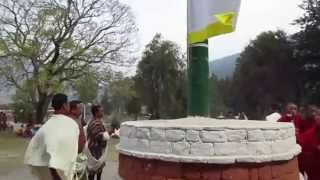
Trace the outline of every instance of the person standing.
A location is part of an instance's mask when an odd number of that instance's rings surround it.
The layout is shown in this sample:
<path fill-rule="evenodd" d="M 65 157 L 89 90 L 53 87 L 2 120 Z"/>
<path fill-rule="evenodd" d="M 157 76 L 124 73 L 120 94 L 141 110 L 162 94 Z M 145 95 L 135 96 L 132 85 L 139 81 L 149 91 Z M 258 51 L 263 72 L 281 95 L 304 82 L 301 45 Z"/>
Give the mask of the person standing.
<path fill-rule="evenodd" d="M 298 113 L 298 108 L 296 104 L 292 103 L 288 103 L 286 106 L 286 110 L 285 111 L 282 115 L 278 122 L 292 122 L 294 125 L 296 130 L 296 134 L 299 134 L 300 132 L 302 122 L 302 118 L 299 112 Z"/>
<path fill-rule="evenodd" d="M 314 127 L 316 123 L 315 119 L 318 108 L 317 106 L 313 105 L 308 105 L 305 116 L 302 120 L 300 129 L 300 133 L 303 133 L 307 131 L 313 127 Z"/>
<path fill-rule="evenodd" d="M 80 119 L 79 118 L 81 115 L 81 101 L 75 100 L 74 101 L 70 101 L 69 106 L 70 104 L 70 108 L 69 117 L 70 117 L 78 124 L 79 130 L 78 150 L 78 153 L 80 153 L 82 152 L 86 142 L 86 139 L 84 131 L 83 126 Z"/>
<path fill-rule="evenodd" d="M 99 105 L 93 105 L 91 109 L 93 117 L 93 118 L 89 123 L 87 127 L 87 141 L 86 146 L 84 152 L 87 156 L 88 160 L 87 162 L 88 178 L 90 180 L 94 180 L 95 176 L 97 177 L 97 180 L 100 180 L 103 169 L 105 165 L 106 158 L 107 152 L 107 143 L 110 138 L 109 134 L 106 129 L 103 123 L 103 110 L 101 106 Z"/>
<path fill-rule="evenodd" d="M 299 167 L 301 172 L 306 172 L 307 176 L 308 176 L 308 180 L 319 180 L 320 178 L 320 174 L 319 170 L 320 164 L 320 110 L 318 109 L 315 113 L 315 122 L 314 126 L 305 132 L 300 134 L 297 136 L 297 140 L 299 144 L 302 148 L 302 152 L 300 153 L 298 157 L 299 161 Z"/>
<path fill-rule="evenodd" d="M 31 140 L 26 151 L 25 156 L 25 164 L 29 165 L 31 169 L 32 174 L 40 180 L 72 180 L 74 173 L 75 165 L 78 152 L 78 148 L 79 126 L 72 118 L 68 117 L 69 111 L 68 97 L 64 94 L 57 94 L 53 96 L 52 102 L 52 106 L 54 110 L 53 116 L 40 128 L 36 134 Z"/>

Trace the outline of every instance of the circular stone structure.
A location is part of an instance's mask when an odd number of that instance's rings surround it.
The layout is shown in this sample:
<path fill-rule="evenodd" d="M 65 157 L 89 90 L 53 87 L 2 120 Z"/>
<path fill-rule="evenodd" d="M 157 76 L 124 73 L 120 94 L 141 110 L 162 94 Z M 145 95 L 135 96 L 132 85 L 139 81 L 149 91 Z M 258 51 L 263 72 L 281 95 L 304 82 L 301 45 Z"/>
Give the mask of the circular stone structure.
<path fill-rule="evenodd" d="M 207 118 L 192 117 L 184 119 L 168 120 L 142 121 L 126 122 L 121 125 L 119 151 L 119 173 L 123 180 L 236 180 L 299 180 L 299 174 L 296 156 L 301 152 L 300 146 L 296 144 L 295 131 L 294 126 L 290 123 L 281 123 L 261 121 L 227 120 L 218 120 Z"/>

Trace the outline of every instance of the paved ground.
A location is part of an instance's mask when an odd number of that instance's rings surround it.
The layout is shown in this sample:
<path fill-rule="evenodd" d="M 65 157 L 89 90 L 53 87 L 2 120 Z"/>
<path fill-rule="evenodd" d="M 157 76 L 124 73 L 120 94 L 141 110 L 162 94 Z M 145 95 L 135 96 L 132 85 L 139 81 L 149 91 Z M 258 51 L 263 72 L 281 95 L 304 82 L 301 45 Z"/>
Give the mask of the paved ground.
<path fill-rule="evenodd" d="M 35 180 L 35 178 L 31 176 L 30 171 L 29 173 L 28 168 L 22 167 L 17 169 L 16 169 L 5 174 L 0 174 L 0 180 Z M 118 162 L 107 162 L 107 164 L 104 170 L 102 178 L 104 180 L 120 180 L 120 179 L 117 174 L 118 170 Z"/>

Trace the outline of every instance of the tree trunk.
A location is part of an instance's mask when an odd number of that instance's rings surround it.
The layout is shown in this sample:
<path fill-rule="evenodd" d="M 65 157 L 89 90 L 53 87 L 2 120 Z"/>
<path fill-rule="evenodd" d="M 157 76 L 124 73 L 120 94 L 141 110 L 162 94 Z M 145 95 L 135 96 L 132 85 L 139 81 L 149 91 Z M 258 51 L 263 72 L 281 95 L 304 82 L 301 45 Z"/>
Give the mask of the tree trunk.
<path fill-rule="evenodd" d="M 39 100 L 36 106 L 36 123 L 41 123 L 43 122 L 45 117 L 47 114 L 48 107 L 50 103 L 50 101 L 52 97 L 52 95 L 48 95 L 44 93 L 39 93 Z"/>

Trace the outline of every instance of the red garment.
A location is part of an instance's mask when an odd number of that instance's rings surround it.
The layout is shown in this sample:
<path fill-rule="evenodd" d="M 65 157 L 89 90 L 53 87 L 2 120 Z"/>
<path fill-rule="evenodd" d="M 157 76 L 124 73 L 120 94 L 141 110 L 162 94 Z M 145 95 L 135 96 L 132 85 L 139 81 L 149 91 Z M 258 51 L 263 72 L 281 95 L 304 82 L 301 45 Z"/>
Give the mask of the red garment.
<path fill-rule="evenodd" d="M 300 131 L 300 133 L 303 133 L 314 127 L 315 127 L 315 125 L 316 123 L 314 118 L 305 118 L 307 119 L 303 119 L 301 122 Z"/>
<path fill-rule="evenodd" d="M 297 138 L 298 142 L 302 148 L 302 152 L 299 156 L 299 163 L 300 171 L 304 171 L 306 172 L 308 176 L 308 180 L 320 180 L 320 173 L 319 169 L 320 165 L 320 138 L 317 137 L 317 131 L 316 127 L 313 127 L 306 132 L 301 134 L 299 134 Z"/>
<path fill-rule="evenodd" d="M 282 117 L 277 121 L 280 122 L 293 122 L 293 123 L 295 127 L 297 132 L 300 132 L 301 130 L 302 122 L 302 118 L 300 114 L 296 114 L 291 116 L 289 115 L 291 114 L 286 113 L 282 114 Z"/>

